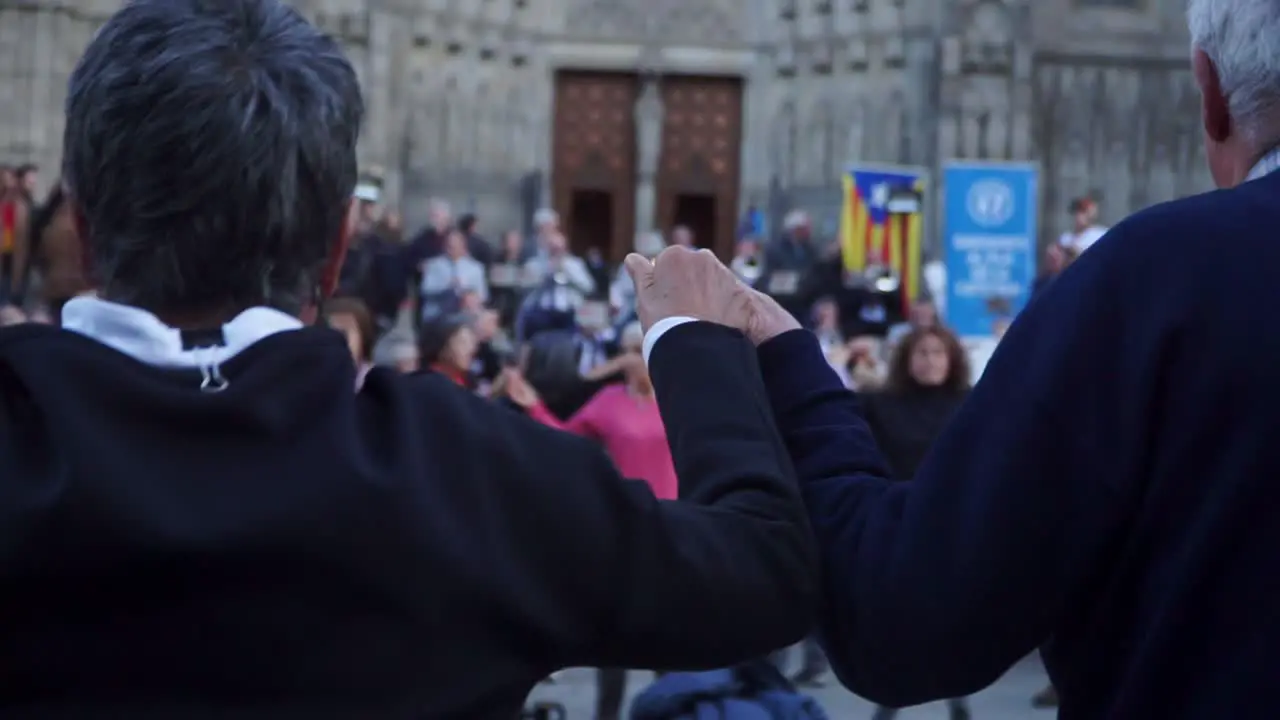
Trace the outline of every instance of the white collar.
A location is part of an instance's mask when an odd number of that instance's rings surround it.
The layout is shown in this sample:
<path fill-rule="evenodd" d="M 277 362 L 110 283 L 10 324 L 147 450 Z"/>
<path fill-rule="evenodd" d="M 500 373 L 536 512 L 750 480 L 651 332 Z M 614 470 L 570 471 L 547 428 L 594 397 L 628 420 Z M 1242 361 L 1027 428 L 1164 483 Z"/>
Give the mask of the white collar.
<path fill-rule="evenodd" d="M 1258 179 L 1280 169 L 1280 146 L 1271 150 L 1256 162 L 1246 177 L 1246 182 Z"/>
<path fill-rule="evenodd" d="M 62 327 L 108 346 L 143 363 L 169 368 L 198 368 L 217 383 L 225 385 L 218 371 L 219 365 L 262 339 L 278 333 L 301 329 L 304 324 L 296 318 L 272 308 L 262 307 L 249 308 L 221 327 L 224 344 L 207 347 L 185 348 L 180 330 L 167 325 L 150 312 L 90 296 L 81 296 L 67 302 L 62 311 Z"/>

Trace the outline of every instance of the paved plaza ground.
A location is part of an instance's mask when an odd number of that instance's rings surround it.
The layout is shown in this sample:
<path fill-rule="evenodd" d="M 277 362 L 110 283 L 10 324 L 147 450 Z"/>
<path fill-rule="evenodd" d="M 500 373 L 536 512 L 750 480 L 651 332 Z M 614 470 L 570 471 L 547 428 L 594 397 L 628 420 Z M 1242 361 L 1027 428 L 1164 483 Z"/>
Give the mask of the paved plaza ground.
<path fill-rule="evenodd" d="M 1046 675 L 1037 657 L 1031 657 L 1016 665 L 1000 681 L 970 699 L 974 720 L 1050 720 L 1056 716 L 1054 711 L 1032 709 L 1029 699 L 1046 685 Z M 569 711 L 569 720 L 593 720 L 593 704 L 595 700 L 595 671 L 588 669 L 572 669 L 560 674 L 556 683 L 539 686 L 530 697 L 534 700 L 553 700 L 563 703 Z M 829 678 L 825 688 L 805 691 L 817 697 L 832 720 L 870 720 L 874 706 L 844 690 Z M 898 715 L 901 720 L 944 720 L 948 717 L 944 703 L 935 703 L 905 710 Z M 631 672 L 628 685 L 629 697 L 651 682 L 652 676 L 649 672 Z"/>

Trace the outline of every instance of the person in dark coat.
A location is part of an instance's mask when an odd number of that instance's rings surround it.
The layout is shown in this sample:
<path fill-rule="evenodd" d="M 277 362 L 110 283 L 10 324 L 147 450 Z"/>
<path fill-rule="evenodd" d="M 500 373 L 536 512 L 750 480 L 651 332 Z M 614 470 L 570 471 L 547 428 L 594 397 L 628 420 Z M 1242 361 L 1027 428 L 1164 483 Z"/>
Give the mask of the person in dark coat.
<path fill-rule="evenodd" d="M 5 717 L 432 718 L 511 720 L 538 680 L 565 666 L 625 666 L 668 670 L 724 667 L 800 639 L 814 624 L 820 566 L 798 486 L 761 382 L 755 349 L 742 332 L 716 322 L 717 261 L 688 251 L 659 258 L 660 275 L 642 277 L 639 303 L 651 329 L 644 347 L 680 484 L 680 501 L 659 501 L 644 482 L 625 480 L 593 442 L 540 425 L 460 388 L 441 374 L 370 369 L 361 388 L 346 337 L 314 321 L 335 288 L 348 237 L 363 107 L 357 76 L 338 43 L 280 0 L 133 0 L 99 27 L 68 82 L 64 154 L 66 192 L 81 225 L 98 294 L 66 303 L 62 328 L 30 324 L 0 329 L 0 661 Z"/>
<path fill-rule="evenodd" d="M 973 391 L 934 442 L 909 482 L 896 482 L 857 399 L 839 382 L 813 335 L 795 331 L 782 308 L 759 296 L 728 290 L 717 300 L 741 308 L 734 323 L 756 341 L 762 375 L 798 474 L 826 565 L 820 635 L 838 678 L 856 694 L 890 707 L 968 695 L 989 685 L 1038 647 L 1060 699 L 1059 718 L 1261 718 L 1275 715 L 1275 649 L 1280 643 L 1280 524 L 1273 521 L 1280 506 L 1280 444 L 1275 441 L 1280 415 L 1280 314 L 1241 310 L 1280 307 L 1280 246 L 1273 231 L 1280 223 L 1280 119 L 1270 101 L 1280 78 L 1268 45 L 1280 30 L 1280 16 L 1271 2 L 1247 0 L 1226 4 L 1192 0 L 1188 8 L 1210 174 L 1221 189 L 1150 207 L 1117 224 L 1018 314 Z"/>
<path fill-rule="evenodd" d="M 867 423 L 886 460 L 891 477 L 899 482 L 912 480 L 934 443 L 969 394 L 971 373 L 967 353 L 955 335 L 944 326 L 918 326 L 900 339 L 891 358 L 886 386 L 880 391 L 860 395 Z M 948 708 L 951 720 L 968 720 L 970 712 L 965 699 L 948 699 Z M 876 712 L 873 720 L 892 720 L 898 710 L 882 705 Z"/>

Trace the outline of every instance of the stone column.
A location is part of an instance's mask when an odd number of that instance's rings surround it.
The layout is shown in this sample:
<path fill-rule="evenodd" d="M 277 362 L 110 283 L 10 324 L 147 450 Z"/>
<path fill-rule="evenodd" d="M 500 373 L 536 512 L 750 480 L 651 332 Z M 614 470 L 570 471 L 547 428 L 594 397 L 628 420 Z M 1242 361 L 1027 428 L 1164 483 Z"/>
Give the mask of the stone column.
<path fill-rule="evenodd" d="M 656 178 L 661 159 L 661 149 L 664 114 L 664 109 L 659 82 L 656 76 L 649 76 L 643 79 L 643 85 L 634 110 L 636 130 L 637 168 L 635 207 L 636 236 L 641 236 L 653 231 L 657 225 L 656 208 Z"/>

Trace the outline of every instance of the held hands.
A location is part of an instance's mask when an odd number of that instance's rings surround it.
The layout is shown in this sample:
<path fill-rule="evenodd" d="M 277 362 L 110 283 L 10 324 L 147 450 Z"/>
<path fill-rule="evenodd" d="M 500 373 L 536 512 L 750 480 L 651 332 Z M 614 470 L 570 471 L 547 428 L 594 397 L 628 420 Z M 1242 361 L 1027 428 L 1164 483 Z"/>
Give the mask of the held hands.
<path fill-rule="evenodd" d="M 499 377 L 495 382 L 490 395 L 495 398 L 505 397 L 522 409 L 529 410 L 539 403 L 540 399 L 536 391 L 517 368 L 508 368 L 503 370 Z"/>
<path fill-rule="evenodd" d="M 772 299 L 746 285 L 708 250 L 691 250 L 678 245 L 663 250 L 652 262 L 635 253 L 626 256 L 625 265 L 636 286 L 636 305 L 641 325 L 646 331 L 662 319 L 682 316 L 723 325 L 739 330 L 756 345 L 800 326 L 798 322 Z"/>

